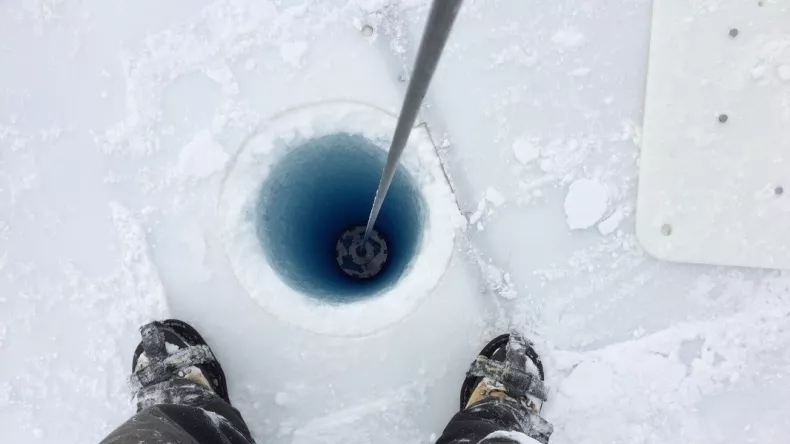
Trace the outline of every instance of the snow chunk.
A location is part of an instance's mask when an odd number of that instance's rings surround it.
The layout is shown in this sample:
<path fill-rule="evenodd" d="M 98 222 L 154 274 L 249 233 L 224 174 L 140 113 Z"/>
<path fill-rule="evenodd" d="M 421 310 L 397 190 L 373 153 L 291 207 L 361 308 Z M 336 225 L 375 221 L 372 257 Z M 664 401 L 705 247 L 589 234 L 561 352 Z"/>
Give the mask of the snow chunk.
<path fill-rule="evenodd" d="M 233 72 L 230 67 L 223 63 L 204 68 L 204 72 L 207 77 L 221 86 L 224 91 L 229 94 L 239 94 L 239 87 Z"/>
<path fill-rule="evenodd" d="M 486 200 L 491 203 L 496 207 L 503 205 L 506 199 L 504 197 L 498 190 L 492 187 L 488 187 L 486 191 Z"/>
<path fill-rule="evenodd" d="M 481 221 L 484 216 L 490 216 L 494 211 L 488 206 L 489 202 L 495 208 L 503 205 L 506 201 L 505 197 L 496 189 L 492 187 L 488 187 L 485 195 L 479 202 L 476 211 L 468 217 L 468 225 L 477 225 L 478 230 L 482 231 L 484 227 Z"/>
<path fill-rule="evenodd" d="M 283 60 L 294 67 L 300 67 L 308 46 L 306 42 L 289 42 L 287 43 L 283 43 L 280 47 L 280 54 Z"/>
<path fill-rule="evenodd" d="M 585 37 L 583 33 L 577 29 L 572 27 L 571 27 L 557 31 L 551 38 L 551 41 L 565 49 L 576 49 L 583 45 L 585 41 Z"/>
<path fill-rule="evenodd" d="M 597 228 L 601 234 L 606 235 L 613 233 L 618 227 L 624 216 L 623 212 L 618 208 L 614 213 L 604 220 L 598 224 Z"/>
<path fill-rule="evenodd" d="M 499 268 L 491 264 L 483 263 L 483 271 L 487 281 L 494 293 L 506 299 L 511 300 L 518 297 L 518 293 L 515 289 L 513 282 L 509 273 L 504 272 Z"/>
<path fill-rule="evenodd" d="M 766 70 L 766 66 L 761 64 L 752 68 L 750 72 L 751 72 L 752 77 L 757 80 L 757 79 L 761 79 L 764 75 Z"/>
<path fill-rule="evenodd" d="M 177 168 L 180 175 L 186 178 L 194 178 L 201 179 L 207 177 L 224 169 L 225 165 L 229 158 L 223 147 L 216 142 L 211 134 L 208 130 L 203 130 L 196 134 L 194 138 L 186 145 L 182 149 L 180 154 Z"/>
<path fill-rule="evenodd" d="M 576 77 L 583 77 L 587 76 L 591 73 L 591 69 L 588 67 L 580 67 L 575 69 L 570 72 L 570 75 Z"/>
<path fill-rule="evenodd" d="M 609 196 L 609 192 L 605 185 L 593 179 L 582 178 L 575 181 L 570 185 L 568 193 L 565 199 L 564 206 L 567 223 L 570 229 L 586 229 L 598 222 L 607 210 Z"/>
<path fill-rule="evenodd" d="M 532 141 L 520 136 L 514 142 L 512 146 L 513 154 L 517 161 L 523 165 L 526 165 L 539 157 L 540 153 L 540 148 Z"/>

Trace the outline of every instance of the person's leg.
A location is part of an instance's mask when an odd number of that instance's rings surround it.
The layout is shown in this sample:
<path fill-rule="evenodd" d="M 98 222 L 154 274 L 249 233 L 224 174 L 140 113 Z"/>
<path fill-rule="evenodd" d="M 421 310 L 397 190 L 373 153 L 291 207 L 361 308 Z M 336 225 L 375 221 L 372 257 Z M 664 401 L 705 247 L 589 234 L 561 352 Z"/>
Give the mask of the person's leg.
<path fill-rule="evenodd" d="M 528 341 L 518 336 L 503 335 L 491 341 L 482 351 L 470 370 L 461 392 L 461 409 L 450 421 L 436 444 L 511 444 L 531 442 L 547 444 L 553 427 L 538 415 L 546 394 L 543 378 L 542 364 Z"/>
<path fill-rule="evenodd" d="M 224 373 L 200 335 L 188 325 L 179 321 L 170 320 L 160 323 L 148 324 L 142 328 L 143 340 L 135 353 L 133 366 L 134 370 L 131 380 L 139 412 L 107 436 L 100 444 L 254 444 L 252 437 L 238 410 L 232 407 L 228 399 Z"/>

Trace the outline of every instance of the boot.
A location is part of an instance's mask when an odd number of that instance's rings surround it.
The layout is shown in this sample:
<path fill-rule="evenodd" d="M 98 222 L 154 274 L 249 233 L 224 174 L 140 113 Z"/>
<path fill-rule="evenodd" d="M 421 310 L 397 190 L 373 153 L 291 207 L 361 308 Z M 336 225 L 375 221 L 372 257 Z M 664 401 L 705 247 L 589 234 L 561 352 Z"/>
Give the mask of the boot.
<path fill-rule="evenodd" d="M 460 404 L 462 410 L 488 399 L 507 399 L 518 403 L 536 414 L 540 413 L 543 404 L 546 399 L 546 389 L 544 383 L 544 372 L 542 362 L 529 341 L 518 335 L 504 334 L 489 342 L 482 350 L 469 371 L 461 389 Z"/>
<path fill-rule="evenodd" d="M 132 391 L 138 402 L 138 409 L 144 404 L 140 398 L 142 393 L 146 396 L 155 396 L 157 387 L 191 382 L 211 391 L 230 405 L 225 375 L 219 363 L 205 341 L 195 329 L 183 321 L 171 319 L 159 322 L 155 321 L 141 327 L 142 340 L 135 350 L 133 358 L 133 371 L 130 381 Z"/>

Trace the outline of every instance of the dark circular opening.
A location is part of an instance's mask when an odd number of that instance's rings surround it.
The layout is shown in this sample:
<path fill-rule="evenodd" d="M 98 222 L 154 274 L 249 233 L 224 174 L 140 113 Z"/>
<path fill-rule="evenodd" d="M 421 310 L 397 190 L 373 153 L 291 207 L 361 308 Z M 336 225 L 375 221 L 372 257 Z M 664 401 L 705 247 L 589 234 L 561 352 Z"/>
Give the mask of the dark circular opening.
<path fill-rule="evenodd" d="M 338 262 L 338 240 L 348 231 L 360 226 L 364 229 L 387 154 L 368 139 L 360 135 L 337 133 L 308 140 L 295 147 L 276 164 L 261 187 L 256 210 L 256 230 L 261 245 L 271 266 L 289 286 L 309 296 L 331 303 L 352 302 L 372 296 L 395 284 L 407 269 L 420 244 L 425 215 L 425 204 L 415 181 L 402 165 L 397 170 L 375 227 L 377 234 L 387 242 L 387 260 L 375 275 L 362 279 L 345 272 Z"/>

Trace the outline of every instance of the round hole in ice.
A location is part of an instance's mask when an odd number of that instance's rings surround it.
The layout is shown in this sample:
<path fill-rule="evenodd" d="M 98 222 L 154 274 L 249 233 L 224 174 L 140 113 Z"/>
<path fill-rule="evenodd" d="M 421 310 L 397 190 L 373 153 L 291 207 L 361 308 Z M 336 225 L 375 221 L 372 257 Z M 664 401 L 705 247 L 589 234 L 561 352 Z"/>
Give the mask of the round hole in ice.
<path fill-rule="evenodd" d="M 375 227 L 377 234 L 386 241 L 386 262 L 369 275 L 362 272 L 356 277 L 339 266 L 338 240 L 350 230 L 365 226 L 387 154 L 361 134 L 335 133 L 309 139 L 292 148 L 273 168 L 261 187 L 256 208 L 256 232 L 263 251 L 272 267 L 289 286 L 306 295 L 331 303 L 347 303 L 370 297 L 396 284 L 410 264 L 420 245 L 425 215 L 425 204 L 418 187 L 408 171 L 399 166 Z"/>
<path fill-rule="evenodd" d="M 660 230 L 663 236 L 669 236 L 672 234 L 673 230 L 673 229 L 672 225 L 668 224 L 663 224 L 665 225 L 662 225 Z"/>
<path fill-rule="evenodd" d="M 381 239 L 373 249 L 374 261 L 386 242 L 387 257 L 375 279 L 358 279 L 340 274 L 337 253 L 344 230 L 351 228 L 352 244 L 358 235 L 356 229 L 365 224 L 397 121 L 397 115 L 368 104 L 342 101 L 328 101 L 295 107 L 267 119 L 243 144 L 229 163 L 217 203 L 219 232 L 228 264 L 242 288 L 261 309 L 283 322 L 318 334 L 342 337 L 358 337 L 371 334 L 403 321 L 427 301 L 441 281 L 453 256 L 456 230 L 466 222 L 460 213 L 429 134 L 423 126 L 413 128 L 393 185 L 377 225 Z M 371 254 L 364 250 L 355 251 L 357 259 Z M 373 163 L 374 173 L 365 167 Z M 340 186 L 350 192 L 336 192 Z M 367 188 L 364 196 L 358 191 Z"/>

